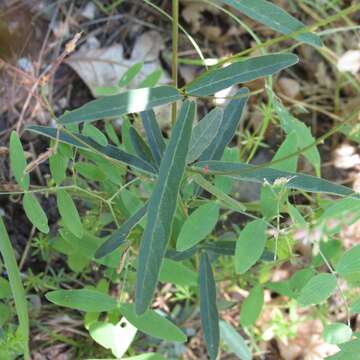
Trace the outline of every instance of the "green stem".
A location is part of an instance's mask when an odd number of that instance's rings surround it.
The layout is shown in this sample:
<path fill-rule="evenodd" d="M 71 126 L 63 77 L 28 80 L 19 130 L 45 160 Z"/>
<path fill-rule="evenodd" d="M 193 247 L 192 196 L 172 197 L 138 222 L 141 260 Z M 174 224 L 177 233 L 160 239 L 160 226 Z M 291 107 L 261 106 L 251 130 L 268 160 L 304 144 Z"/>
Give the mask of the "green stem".
<path fill-rule="evenodd" d="M 5 226 L 2 218 L 0 216 L 0 251 L 7 271 L 12 292 L 15 303 L 15 306 L 19 323 L 18 329 L 17 331 L 21 337 L 24 344 L 24 360 L 30 360 L 29 339 L 29 321 L 26 294 L 21 279 L 20 271 L 19 271 L 12 246 Z"/>
<path fill-rule="evenodd" d="M 173 17 L 172 26 L 172 75 L 173 83 L 174 87 L 178 88 L 178 42 L 179 34 L 178 30 L 179 22 L 179 0 L 172 0 L 172 19 Z M 172 105 L 172 124 L 176 123 L 177 105 L 175 101 Z"/>

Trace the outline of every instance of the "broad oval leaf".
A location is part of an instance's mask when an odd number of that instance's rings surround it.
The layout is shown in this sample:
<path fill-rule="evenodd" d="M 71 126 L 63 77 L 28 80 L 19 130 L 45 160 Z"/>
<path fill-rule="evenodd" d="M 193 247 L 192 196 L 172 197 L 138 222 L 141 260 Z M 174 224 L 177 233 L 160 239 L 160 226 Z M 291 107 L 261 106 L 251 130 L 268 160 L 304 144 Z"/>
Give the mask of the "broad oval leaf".
<path fill-rule="evenodd" d="M 136 213 L 129 218 L 121 225 L 119 229 L 115 230 L 107 240 L 100 247 L 96 252 L 95 257 L 97 258 L 101 258 L 109 254 L 115 250 L 120 246 L 125 243 L 127 237 L 132 229 L 143 219 L 146 214 L 147 208 L 147 204 L 139 209 Z"/>
<path fill-rule="evenodd" d="M 240 318 L 240 322 L 242 326 L 246 327 L 254 324 L 258 318 L 261 313 L 264 303 L 264 289 L 259 285 L 253 288 L 250 292 L 248 296 L 244 301 L 241 307 Z"/>
<path fill-rule="evenodd" d="M 299 58 L 296 55 L 288 53 L 290 54 L 274 54 L 255 57 L 233 63 L 223 68 L 219 69 L 211 70 L 205 73 L 184 88 L 189 95 L 204 96 L 208 96 L 236 84 L 243 83 L 274 74 L 297 63 Z"/>
<path fill-rule="evenodd" d="M 230 101 L 228 105 L 225 107 L 223 115 L 221 124 L 217 135 L 210 144 L 200 157 L 200 161 L 205 160 L 220 160 L 222 157 L 226 146 L 230 143 L 233 138 L 241 120 L 244 109 L 248 99 L 249 90 L 246 88 L 242 88 L 235 94 L 235 98 Z M 236 98 L 238 96 L 241 98 Z"/>
<path fill-rule="evenodd" d="M 59 118 L 58 122 L 63 125 L 74 123 L 89 122 L 101 119 L 108 118 L 118 117 L 126 114 L 144 111 L 158 106 L 174 102 L 181 99 L 182 96 L 177 89 L 169 86 L 159 86 L 161 87 L 149 88 L 145 88 L 132 90 L 116 95 L 104 97 L 90 102 L 75 110 L 66 112 Z"/>
<path fill-rule="evenodd" d="M 103 157 L 107 160 L 115 161 L 130 166 L 147 173 L 156 174 L 156 171 L 152 165 L 135 156 L 124 151 L 112 145 L 102 146 L 90 138 L 79 134 L 61 130 L 59 132 L 54 128 L 42 126 L 34 126 L 36 125 L 25 128 L 28 130 L 48 137 L 56 140 L 58 133 L 58 140 L 62 142 L 97 154 Z"/>
<path fill-rule="evenodd" d="M 10 162 L 12 171 L 16 180 L 19 185 L 23 190 L 29 190 L 30 179 L 29 174 L 24 174 L 27 164 L 24 151 L 20 140 L 17 133 L 13 130 L 10 137 L 9 151 L 10 155 Z"/>
<path fill-rule="evenodd" d="M 216 225 L 219 215 L 219 209 L 218 205 L 213 202 L 201 206 L 192 213 L 186 220 L 182 227 L 176 243 L 176 251 L 184 251 L 189 249 L 203 240 L 210 234 Z"/>
<path fill-rule="evenodd" d="M 296 131 L 291 131 L 286 137 L 284 141 L 279 148 L 271 161 L 276 161 L 283 158 L 295 153 L 298 149 Z M 274 163 L 271 168 L 285 171 L 296 172 L 298 160 L 298 156 L 293 156 L 283 161 Z"/>
<path fill-rule="evenodd" d="M 46 215 L 40 204 L 34 195 L 30 193 L 25 193 L 23 199 L 23 205 L 25 213 L 27 217 L 34 226 L 39 230 L 44 233 L 48 233 L 49 231 L 48 220 Z"/>
<path fill-rule="evenodd" d="M 116 300 L 108 295 L 98 291 L 84 288 L 85 289 L 69 290 L 64 290 L 62 289 L 48 292 L 45 296 L 51 302 L 57 305 L 74 309 L 87 312 L 99 312 L 110 311 L 116 308 L 117 305 Z"/>
<path fill-rule="evenodd" d="M 299 295 L 296 300 L 299 304 L 304 306 L 315 305 L 319 304 L 326 300 L 334 291 L 337 285 L 336 277 L 332 274 L 322 273 L 315 276 L 311 278 L 301 290 Z"/>
<path fill-rule="evenodd" d="M 223 111 L 219 108 L 215 108 L 207 114 L 193 129 L 187 159 L 187 163 L 190 163 L 198 159 L 203 152 L 212 142 L 218 135 L 218 131 L 223 117 Z"/>
<path fill-rule="evenodd" d="M 159 165 L 166 146 L 164 139 L 162 135 L 161 130 L 156 120 L 155 114 L 153 110 L 149 110 L 141 113 L 140 115 L 142 120 L 146 135 L 153 157 L 158 165 Z"/>
<path fill-rule="evenodd" d="M 302 22 L 298 20 L 276 5 L 266 0 L 222 0 L 222 2 L 236 9 L 252 19 L 265 25 L 270 28 L 283 34 L 288 35 L 304 28 L 305 26 Z M 320 37 L 313 33 L 307 32 L 306 33 L 295 35 L 295 39 L 309 44 L 315 46 L 323 46 Z"/>
<path fill-rule="evenodd" d="M 79 214 L 73 200 L 69 194 L 64 190 L 58 190 L 57 193 L 57 206 L 65 227 L 73 234 L 78 238 L 82 238 L 83 234 L 83 228 Z"/>
<path fill-rule="evenodd" d="M 285 187 L 292 189 L 295 189 L 318 193 L 327 193 L 342 196 L 354 195 L 352 197 L 358 197 L 351 188 L 336 184 L 321 178 L 316 177 L 299 173 L 293 173 L 255 165 L 240 163 L 213 161 L 201 161 L 193 166 L 202 171 L 206 166 L 208 175 L 225 175 L 238 180 L 262 183 L 266 180 L 268 183 L 273 184 L 276 180 L 283 182 Z"/>
<path fill-rule="evenodd" d="M 123 360 L 166 360 L 161 354 L 153 353 L 145 353 L 147 354 L 142 354 L 140 355 L 123 358 Z"/>
<path fill-rule="evenodd" d="M 93 125 L 89 123 L 85 123 L 83 128 L 82 133 L 83 135 L 89 137 L 95 141 L 99 144 L 103 146 L 107 146 L 108 145 L 108 141 L 105 135 L 97 128 Z"/>
<path fill-rule="evenodd" d="M 207 254 L 203 252 L 200 258 L 199 280 L 200 296 L 200 311 L 201 321 L 208 352 L 211 360 L 215 360 L 218 354 L 220 334 L 218 312 L 216 302 L 216 286 L 210 262 Z"/>
<path fill-rule="evenodd" d="M 57 185 L 60 185 L 62 181 L 64 181 L 66 177 L 66 171 L 68 164 L 68 159 L 67 157 L 63 155 L 58 151 L 57 153 L 53 155 L 49 158 L 49 162 L 50 170 L 52 177 Z"/>
<path fill-rule="evenodd" d="M 357 245 L 345 252 L 336 265 L 335 269 L 340 274 L 338 275 L 345 276 L 350 275 L 353 273 L 360 272 L 360 245 Z"/>
<path fill-rule="evenodd" d="M 235 268 L 237 273 L 244 274 L 260 259 L 263 252 L 264 251 L 267 238 L 266 235 L 266 229 L 267 227 L 265 221 L 261 219 L 259 219 L 248 223 L 241 232 L 239 237 L 236 243 L 235 256 Z"/>
<path fill-rule="evenodd" d="M 221 320 L 220 323 L 220 331 L 221 337 L 224 342 L 227 346 L 230 351 L 236 355 L 239 359 L 244 360 L 252 360 L 252 355 L 248 346 L 243 338 L 230 324 L 226 322 Z"/>
<path fill-rule="evenodd" d="M 173 260 L 164 258 L 162 265 L 159 276 L 159 281 L 167 283 L 172 283 L 181 286 L 197 286 L 198 281 L 198 276 L 196 272 L 180 262 Z"/>
<path fill-rule="evenodd" d="M 323 337 L 326 342 L 330 344 L 336 344 L 334 345 L 340 344 L 346 342 L 350 340 L 352 336 L 352 329 L 348 326 L 342 323 L 334 323 L 326 326 L 323 331 Z"/>
<path fill-rule="evenodd" d="M 195 112 L 195 102 L 185 101 L 182 107 L 160 165 L 159 174 L 159 178 L 152 195 L 149 201 L 147 223 L 140 247 L 139 258 L 139 265 L 137 273 L 136 288 L 136 311 L 138 315 L 144 313 L 152 301 L 152 297 L 155 290 L 161 265 L 171 233 L 180 185 L 184 174 L 186 160 L 191 133 L 193 120 Z"/>
<path fill-rule="evenodd" d="M 121 304 L 120 311 L 125 318 L 134 326 L 139 330 L 153 337 L 169 341 L 184 342 L 187 340 L 185 333 L 173 323 L 153 310 L 147 309 L 143 315 L 137 316 L 135 310 L 135 304 Z"/>

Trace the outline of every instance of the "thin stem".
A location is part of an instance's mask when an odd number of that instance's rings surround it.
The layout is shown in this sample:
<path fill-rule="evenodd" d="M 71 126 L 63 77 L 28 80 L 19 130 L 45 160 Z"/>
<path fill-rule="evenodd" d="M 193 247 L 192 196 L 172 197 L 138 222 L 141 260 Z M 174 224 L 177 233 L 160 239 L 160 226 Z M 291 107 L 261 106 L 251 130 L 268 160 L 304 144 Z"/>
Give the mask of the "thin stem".
<path fill-rule="evenodd" d="M 172 75 L 173 83 L 174 87 L 178 88 L 178 42 L 179 34 L 178 30 L 179 22 L 179 0 L 172 0 L 172 15 L 173 19 L 172 26 Z M 177 105 L 175 101 L 172 105 L 172 124 L 176 123 Z"/>

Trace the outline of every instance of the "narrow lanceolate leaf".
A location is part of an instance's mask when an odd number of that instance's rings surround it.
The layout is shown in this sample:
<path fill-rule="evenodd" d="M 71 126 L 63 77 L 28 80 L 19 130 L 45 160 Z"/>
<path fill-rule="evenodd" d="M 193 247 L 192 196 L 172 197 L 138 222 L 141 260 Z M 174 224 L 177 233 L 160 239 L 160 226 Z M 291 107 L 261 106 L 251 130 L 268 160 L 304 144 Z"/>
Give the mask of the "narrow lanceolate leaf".
<path fill-rule="evenodd" d="M 222 158 L 225 148 L 232 140 L 239 125 L 248 97 L 244 96 L 250 92 L 247 88 L 241 88 L 235 95 L 234 97 L 241 96 L 243 97 L 232 99 L 229 103 L 225 108 L 220 127 L 217 135 L 210 144 L 200 157 L 200 161 L 203 160 L 219 160 Z"/>
<path fill-rule="evenodd" d="M 116 300 L 108 295 L 96 290 L 89 289 L 83 288 L 85 289 L 69 290 L 57 290 L 46 293 L 46 298 L 51 302 L 57 305 L 74 309 L 87 312 L 97 312 L 110 311 L 116 308 L 117 305 Z"/>
<path fill-rule="evenodd" d="M 73 234 L 78 238 L 82 238 L 83 234 L 83 228 L 79 214 L 73 200 L 69 194 L 64 190 L 59 190 L 57 193 L 57 206 L 63 222 L 64 226 Z"/>
<path fill-rule="evenodd" d="M 29 186 L 30 180 L 29 174 L 24 173 L 27 164 L 24 151 L 20 140 L 16 132 L 14 130 L 11 134 L 9 147 L 10 159 L 11 168 L 14 176 L 16 180 L 20 187 L 24 190 L 28 190 Z"/>
<path fill-rule="evenodd" d="M 239 238 L 236 243 L 235 258 L 235 268 L 237 273 L 243 274 L 249 270 L 260 258 L 265 248 L 267 238 L 266 235 L 266 224 L 264 220 L 260 219 L 248 223 L 245 227 L 241 232 Z"/>
<path fill-rule="evenodd" d="M 270 28 L 283 34 L 287 35 L 300 30 L 306 26 L 301 22 L 276 5 L 267 0 L 222 0 L 222 2 L 238 10 L 252 19 L 265 25 Z M 295 36 L 296 39 L 314 46 L 323 46 L 320 37 L 313 33 L 307 32 Z"/>
<path fill-rule="evenodd" d="M 136 290 L 136 310 L 137 314 L 143 314 L 150 304 L 157 284 L 160 269 L 161 265 L 171 233 L 180 185 L 184 174 L 186 160 L 192 127 L 192 123 L 195 112 L 195 104 L 189 101 L 185 101 L 182 107 L 160 165 L 159 174 L 159 178 L 149 202 L 147 222 L 140 248 L 139 259 L 139 265 L 137 273 Z"/>
<path fill-rule="evenodd" d="M 195 80 L 185 88 L 186 92 L 190 95 L 203 96 L 208 96 L 236 84 L 243 83 L 274 74 L 297 63 L 299 58 L 296 55 L 288 53 L 290 54 L 274 54 L 251 58 L 233 63 L 232 64 L 220 69 L 211 70 Z"/>
<path fill-rule="evenodd" d="M 299 295 L 296 300 L 299 304 L 304 306 L 315 305 L 319 304 L 326 300 L 334 291 L 337 285 L 336 276 L 331 274 L 323 273 L 313 276 L 315 277 L 311 278 L 301 290 Z"/>
<path fill-rule="evenodd" d="M 59 134 L 59 141 L 76 147 L 96 153 L 108 159 L 114 160 L 128 166 L 130 166 L 144 172 L 153 174 L 157 173 L 153 166 L 136 156 L 130 154 L 112 145 L 103 146 L 99 144 L 92 139 L 88 137 L 75 133 L 66 132 L 60 129 Z M 34 126 L 36 125 L 25 128 L 28 130 L 48 137 L 53 139 L 57 139 L 57 130 L 54 128 L 42 126 Z"/>
<path fill-rule="evenodd" d="M 225 175 L 238 180 L 262 183 L 266 180 L 268 183 L 273 184 L 276 180 L 284 183 L 284 186 L 290 189 L 294 189 L 318 193 L 327 193 L 342 196 L 352 195 L 356 197 L 355 193 L 350 188 L 330 182 L 326 180 L 312 176 L 299 173 L 295 173 L 268 168 L 254 165 L 239 163 L 215 161 L 203 161 L 195 164 L 195 168 L 203 170 L 206 166 L 207 170 L 207 173 L 211 175 Z"/>
<path fill-rule="evenodd" d="M 146 213 L 147 209 L 147 204 L 141 208 L 132 216 L 123 223 L 118 230 L 114 231 L 109 238 L 97 251 L 95 255 L 96 258 L 101 258 L 109 254 L 115 250 L 120 246 L 125 243 L 127 237 L 132 229 L 142 220 Z"/>
<path fill-rule="evenodd" d="M 161 130 L 157 122 L 154 111 L 150 110 L 141 113 L 140 115 L 142 120 L 148 142 L 153 156 L 157 164 L 159 165 L 166 146 L 164 139 L 162 135 Z"/>
<path fill-rule="evenodd" d="M 354 273 L 360 272 L 360 245 L 357 245 L 345 252 L 336 265 L 335 269 L 340 274 L 338 275 L 345 276 L 350 275 Z"/>
<path fill-rule="evenodd" d="M 153 157 L 150 149 L 144 140 L 134 127 L 130 127 L 129 132 L 130 139 L 133 147 L 136 153 L 136 155 L 146 162 L 153 164 L 154 163 L 154 159 Z"/>
<path fill-rule="evenodd" d="M 258 318 L 261 313 L 264 303 L 264 291 L 262 287 L 258 285 L 253 288 L 250 292 L 248 296 L 244 301 L 241 307 L 240 318 L 240 322 L 242 326 L 246 327 L 254 324 Z"/>
<path fill-rule="evenodd" d="M 47 217 L 44 211 L 35 196 L 29 193 L 25 193 L 23 199 L 23 205 L 25 213 L 27 217 L 34 226 L 39 230 L 44 233 L 49 233 L 48 221 Z"/>
<path fill-rule="evenodd" d="M 219 340 L 220 336 L 218 312 L 216 304 L 216 286 L 210 262 L 207 254 L 202 252 L 200 260 L 199 280 L 200 296 L 200 309 L 201 321 L 208 352 L 211 360 L 215 360 L 217 357 L 219 345 Z"/>
<path fill-rule="evenodd" d="M 126 86 L 136 77 L 143 67 L 144 66 L 144 62 L 140 62 L 133 65 L 123 74 L 121 78 L 118 82 L 118 87 L 122 87 Z"/>
<path fill-rule="evenodd" d="M 215 108 L 210 112 L 193 128 L 192 135 L 190 142 L 189 150 L 187 159 L 187 163 L 190 163 L 198 159 L 203 152 L 212 142 L 218 135 L 218 131 L 223 118 L 223 114 L 222 110 L 218 108 Z"/>
<path fill-rule="evenodd" d="M 252 356 L 250 351 L 244 339 L 230 324 L 226 322 L 221 320 L 220 323 L 220 331 L 221 337 L 224 342 L 227 346 L 230 351 L 236 355 L 239 359 L 244 360 L 251 360 Z"/>
<path fill-rule="evenodd" d="M 89 137 L 99 144 L 103 146 L 107 146 L 108 145 L 108 141 L 105 135 L 97 128 L 93 125 L 89 123 L 86 123 L 83 128 L 82 133 L 85 136 Z"/>
<path fill-rule="evenodd" d="M 154 88 L 145 88 L 132 90 L 116 95 L 106 97 L 92 101 L 75 110 L 66 112 L 58 119 L 59 123 L 64 125 L 74 123 L 89 122 L 101 119 L 108 118 L 118 117 L 126 114 L 144 111 L 162 105 L 171 103 L 181 99 L 182 95 L 175 88 L 168 86 L 162 86 Z"/>
<path fill-rule="evenodd" d="M 218 220 L 219 214 L 219 208 L 217 204 L 213 203 L 208 203 L 197 208 L 186 220 L 182 227 L 176 243 L 176 249 L 179 251 L 184 251 L 189 249 L 203 240 L 211 233 L 215 226 Z"/>
<path fill-rule="evenodd" d="M 153 310 L 147 310 L 143 315 L 139 316 L 136 313 L 134 304 L 121 304 L 120 311 L 125 318 L 134 326 L 139 330 L 153 337 L 169 341 L 184 342 L 188 339 L 187 338 L 183 331 L 170 321 Z"/>

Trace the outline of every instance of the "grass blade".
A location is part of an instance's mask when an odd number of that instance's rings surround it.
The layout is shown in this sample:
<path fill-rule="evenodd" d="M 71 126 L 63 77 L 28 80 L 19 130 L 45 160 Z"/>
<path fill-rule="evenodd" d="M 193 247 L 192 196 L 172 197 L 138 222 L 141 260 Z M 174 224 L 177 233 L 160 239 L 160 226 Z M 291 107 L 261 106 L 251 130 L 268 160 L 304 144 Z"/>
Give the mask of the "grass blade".
<path fill-rule="evenodd" d="M 108 159 L 114 160 L 128 166 L 130 166 L 147 173 L 154 174 L 157 172 L 152 165 L 139 158 L 111 145 L 103 146 L 99 144 L 90 138 L 76 133 L 70 133 L 59 130 L 59 141 L 76 147 L 96 153 Z M 27 130 L 46 136 L 53 139 L 57 139 L 57 129 L 49 127 L 32 125 L 32 126 L 27 127 Z"/>
<path fill-rule="evenodd" d="M 132 90 L 116 95 L 104 97 L 90 102 L 75 110 L 66 112 L 58 120 L 59 123 L 64 125 L 74 123 L 89 122 L 101 119 L 108 118 L 118 117 L 122 115 L 144 111 L 158 106 L 171 103 L 181 99 L 182 96 L 177 89 L 169 86 L 159 86 L 161 87 L 149 88 L 145 88 Z"/>
<path fill-rule="evenodd" d="M 141 117 L 148 141 L 152 154 L 157 164 L 159 165 L 166 146 L 165 142 L 162 135 L 161 130 L 156 120 L 154 111 L 150 110 L 141 113 L 140 115 Z"/>
<path fill-rule="evenodd" d="M 228 176 L 237 180 L 263 183 L 265 180 L 271 184 L 275 182 L 283 182 L 284 186 L 290 189 L 295 189 L 310 192 L 332 194 L 342 196 L 346 196 L 354 194 L 353 189 L 333 183 L 324 179 L 308 175 L 283 171 L 270 168 L 264 168 L 254 165 L 241 163 L 214 161 L 204 161 L 194 164 L 196 168 L 204 169 L 206 166 L 208 170 L 208 174 L 213 175 L 223 175 Z"/>
<path fill-rule="evenodd" d="M 26 294 L 21 280 L 21 276 L 16 261 L 15 256 L 7 231 L 1 216 L 0 218 L 0 252 L 2 256 L 8 276 L 15 304 L 16 311 L 19 323 L 18 332 L 22 339 L 24 346 L 24 359 L 29 360 L 30 359 L 29 342 L 29 321 Z"/>
<path fill-rule="evenodd" d="M 160 269 L 161 265 L 171 233 L 172 225 L 177 202 L 178 193 L 185 168 L 185 164 L 190 140 L 193 120 L 195 112 L 195 103 L 186 100 L 183 105 L 173 131 L 169 142 L 160 165 L 159 178 L 149 202 L 147 222 L 140 248 L 136 287 L 136 313 L 140 315 L 144 313 L 150 304 L 157 284 Z"/>
<path fill-rule="evenodd" d="M 274 30 L 286 35 L 300 30 L 306 26 L 300 21 L 293 17 L 285 11 L 271 2 L 263 0 L 222 0 L 222 2 L 236 9 L 257 22 L 259 22 Z M 313 33 L 305 33 L 294 37 L 298 40 L 314 46 L 323 46 L 320 37 Z"/>
<path fill-rule="evenodd" d="M 210 262 L 207 254 L 205 252 L 201 254 L 199 276 L 200 300 L 200 309 L 201 321 L 208 352 L 211 360 L 215 360 L 217 358 L 220 334 L 218 312 L 216 304 L 216 286 Z"/>
<path fill-rule="evenodd" d="M 189 95 L 200 96 L 208 96 L 236 84 L 247 82 L 263 77 L 271 75 L 295 64 L 298 62 L 298 58 L 295 54 L 286 53 L 284 54 L 277 54 L 267 55 L 251 58 L 233 63 L 230 65 L 219 69 L 211 70 L 198 78 L 190 84 L 184 88 Z"/>

